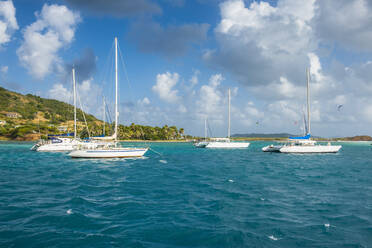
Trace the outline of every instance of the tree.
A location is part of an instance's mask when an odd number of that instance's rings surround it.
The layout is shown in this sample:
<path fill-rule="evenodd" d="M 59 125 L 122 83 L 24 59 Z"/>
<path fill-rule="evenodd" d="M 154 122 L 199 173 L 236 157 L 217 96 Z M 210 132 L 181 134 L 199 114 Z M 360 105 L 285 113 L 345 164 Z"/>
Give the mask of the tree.
<path fill-rule="evenodd" d="M 180 134 L 183 138 L 184 132 L 184 128 L 180 128 L 179 131 Z"/>

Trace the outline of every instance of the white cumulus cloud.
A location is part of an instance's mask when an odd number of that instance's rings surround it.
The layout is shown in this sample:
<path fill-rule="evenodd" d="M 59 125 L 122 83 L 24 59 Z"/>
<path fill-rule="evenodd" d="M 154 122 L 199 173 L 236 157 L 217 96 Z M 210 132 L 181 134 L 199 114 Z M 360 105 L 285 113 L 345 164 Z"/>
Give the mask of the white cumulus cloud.
<path fill-rule="evenodd" d="M 167 72 L 163 74 L 158 74 L 156 79 L 156 83 L 152 88 L 153 91 L 163 100 L 170 103 L 175 102 L 179 100 L 178 91 L 179 90 L 172 89 L 175 87 L 179 80 L 179 74 L 177 73 L 173 73 Z"/>
<path fill-rule="evenodd" d="M 93 78 L 82 81 L 81 83 L 77 83 L 76 87 L 77 89 L 77 108 L 83 108 L 83 110 L 96 116 L 99 116 L 102 111 L 103 106 L 102 105 L 102 88 L 98 85 L 93 82 Z M 73 99 L 72 86 L 70 88 L 60 83 L 55 83 L 52 87 L 47 93 L 47 97 L 65 102 L 73 105 Z"/>
<path fill-rule="evenodd" d="M 314 21 L 318 36 L 322 41 L 332 43 L 330 44 L 336 43 L 346 48 L 372 52 L 372 46 L 371 42 L 372 36 L 372 2 L 369 0 L 347 0 L 325 1 L 317 0 L 318 10 Z"/>
<path fill-rule="evenodd" d="M 15 17 L 16 10 L 11 0 L 7 1 L 0 1 L 0 48 L 2 47 L 1 46 L 7 43 L 11 40 L 11 36 L 15 30 L 19 28 L 17 23 L 16 16 Z"/>
<path fill-rule="evenodd" d="M 220 6 L 221 19 L 215 30 L 215 35 L 219 46 L 214 50 L 210 50 L 204 53 L 203 59 L 211 66 L 229 72 L 241 83 L 247 85 L 256 85 L 267 84 L 282 77 L 286 77 L 290 81 L 297 82 L 302 76 L 302 71 L 308 64 L 307 53 L 314 51 L 317 47 L 317 43 L 312 39 L 313 35 L 313 29 L 310 22 L 315 14 L 315 0 L 298 2 L 293 0 L 280 0 L 275 8 L 268 3 L 263 1 L 259 2 L 255 1 L 248 5 L 242 0 L 231 0 L 223 2 Z"/>
<path fill-rule="evenodd" d="M 1 74 L 6 74 L 8 71 L 8 66 L 1 66 L 0 70 Z"/>
<path fill-rule="evenodd" d="M 68 103 L 72 103 L 71 100 L 73 96 L 72 95 L 72 91 L 67 89 L 64 85 L 60 83 L 57 83 L 52 86 L 52 87 L 48 92 L 48 97 L 52 99 L 54 99 Z"/>
<path fill-rule="evenodd" d="M 23 31 L 23 41 L 17 52 L 19 59 L 24 67 L 27 68 L 32 75 L 37 78 L 42 78 L 53 70 L 60 67 L 60 59 L 58 55 L 58 51 L 72 42 L 74 37 L 76 27 L 81 19 L 79 14 L 69 10 L 66 6 L 60 5 L 51 5 L 45 4 L 40 13 L 36 13 L 37 20 L 28 26 Z"/>
<path fill-rule="evenodd" d="M 144 97 L 140 102 L 141 104 L 146 105 L 150 104 L 150 100 L 146 97 Z"/>
<path fill-rule="evenodd" d="M 197 100 L 198 104 L 200 107 L 201 114 L 203 114 L 207 116 L 212 116 L 213 114 L 216 118 L 217 117 L 217 113 L 220 114 L 220 109 L 222 106 L 223 97 L 223 93 L 220 91 L 219 87 L 221 83 L 224 79 L 221 74 L 215 74 L 210 77 L 209 82 L 208 84 L 202 85 L 199 91 L 199 96 Z"/>

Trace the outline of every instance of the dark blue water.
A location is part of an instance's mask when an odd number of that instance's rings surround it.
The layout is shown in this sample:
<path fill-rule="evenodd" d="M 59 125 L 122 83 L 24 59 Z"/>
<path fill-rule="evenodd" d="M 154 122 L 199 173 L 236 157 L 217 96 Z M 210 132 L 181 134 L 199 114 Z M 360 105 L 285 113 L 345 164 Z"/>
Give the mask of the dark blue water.
<path fill-rule="evenodd" d="M 63 153 L 40 153 L 28 151 L 32 144 L 0 143 L 0 247 L 372 247 L 372 150 L 370 146 L 357 146 L 345 145 L 339 154 L 302 155 L 271 154 L 260 152 L 261 147 L 268 143 L 255 142 L 246 150 L 218 150 L 196 149 L 190 144 L 150 144 L 164 156 L 149 151 L 146 159 L 88 160 L 71 159 Z"/>

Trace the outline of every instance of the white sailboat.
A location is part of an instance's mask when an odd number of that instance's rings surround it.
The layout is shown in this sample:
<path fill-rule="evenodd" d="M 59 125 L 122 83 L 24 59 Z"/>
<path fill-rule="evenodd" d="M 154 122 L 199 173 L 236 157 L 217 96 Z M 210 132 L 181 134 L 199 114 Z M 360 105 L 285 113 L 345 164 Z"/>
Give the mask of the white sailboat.
<path fill-rule="evenodd" d="M 207 148 L 247 148 L 250 144 L 251 143 L 245 142 L 231 142 L 230 137 L 231 119 L 230 114 L 231 97 L 230 88 L 228 91 L 228 133 L 227 138 L 213 138 L 209 139 L 212 140 L 204 147 Z"/>
<path fill-rule="evenodd" d="M 205 118 L 204 127 L 204 140 L 194 143 L 194 146 L 198 148 L 205 148 L 208 144 L 209 142 L 207 140 L 208 133 L 207 124 L 207 118 Z"/>
<path fill-rule="evenodd" d="M 72 68 L 73 91 L 74 111 L 74 138 L 68 138 L 60 136 L 53 136 L 48 140 L 41 140 L 31 148 L 31 150 L 38 151 L 63 152 L 68 151 L 72 151 L 78 147 L 92 148 L 96 147 L 100 144 L 93 142 L 87 141 L 83 141 L 77 138 L 77 120 L 76 116 L 77 112 L 76 105 L 76 87 L 75 74 L 75 70 L 76 69 Z"/>
<path fill-rule="evenodd" d="M 311 139 L 310 112 L 310 76 L 308 68 L 307 71 L 307 135 L 302 137 L 290 137 L 287 144 L 282 146 L 279 150 L 282 153 L 336 153 L 343 147 L 339 145 L 332 145 L 329 141 L 327 145 L 319 145 L 316 141 Z"/>
<path fill-rule="evenodd" d="M 117 143 L 118 131 L 118 118 L 119 114 L 118 107 L 118 62 L 118 48 L 117 39 L 115 36 L 115 130 L 113 135 L 109 137 L 101 137 L 106 140 L 109 139 L 114 139 L 115 142 L 113 146 L 108 143 L 92 149 L 88 149 L 84 147 L 78 149 L 69 153 L 69 156 L 73 158 L 118 158 L 137 157 L 141 157 L 147 152 L 148 148 L 123 147 L 117 147 L 118 141 Z"/>

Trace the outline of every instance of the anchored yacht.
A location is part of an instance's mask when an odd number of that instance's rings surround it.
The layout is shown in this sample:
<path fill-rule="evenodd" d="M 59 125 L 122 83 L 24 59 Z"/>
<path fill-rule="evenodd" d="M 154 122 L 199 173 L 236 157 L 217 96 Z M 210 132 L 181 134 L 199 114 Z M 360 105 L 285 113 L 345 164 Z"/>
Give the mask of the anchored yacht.
<path fill-rule="evenodd" d="M 207 148 L 246 148 L 251 144 L 247 142 L 232 142 L 230 139 L 230 131 L 231 125 L 230 108 L 231 102 L 230 104 L 231 98 L 230 88 L 228 91 L 228 137 L 226 138 L 211 138 L 211 141 L 204 147 Z"/>
<path fill-rule="evenodd" d="M 69 156 L 73 158 L 120 158 L 137 157 L 141 157 L 147 152 L 149 148 L 145 147 L 146 148 L 124 147 L 119 147 L 117 138 L 118 136 L 118 118 L 119 114 L 118 105 L 118 44 L 116 36 L 115 39 L 115 129 L 114 134 L 110 137 L 104 137 L 105 140 L 112 139 L 115 141 L 113 144 L 106 144 L 100 145 L 91 149 L 84 147 L 79 148 L 69 153 Z"/>
<path fill-rule="evenodd" d="M 93 142 L 90 140 L 83 141 L 83 140 L 77 138 L 77 124 L 76 119 L 77 121 L 76 114 L 77 114 L 76 103 L 77 96 L 75 76 L 75 70 L 76 69 L 72 68 L 73 93 L 74 105 L 74 129 L 73 138 L 67 138 L 73 134 L 56 135 L 50 136 L 48 140 L 41 140 L 30 149 L 34 151 L 53 152 L 63 152 L 75 150 L 79 147 L 93 148 L 101 145 L 97 142 Z"/>
<path fill-rule="evenodd" d="M 310 76 L 308 68 L 307 71 L 307 125 L 306 129 L 307 131 L 307 135 L 300 137 L 290 137 L 286 145 L 278 146 L 273 145 L 265 147 L 261 150 L 268 151 L 286 153 L 336 153 L 343 147 L 340 145 L 333 145 L 329 142 L 325 145 L 321 145 L 311 138 L 310 125 Z"/>

